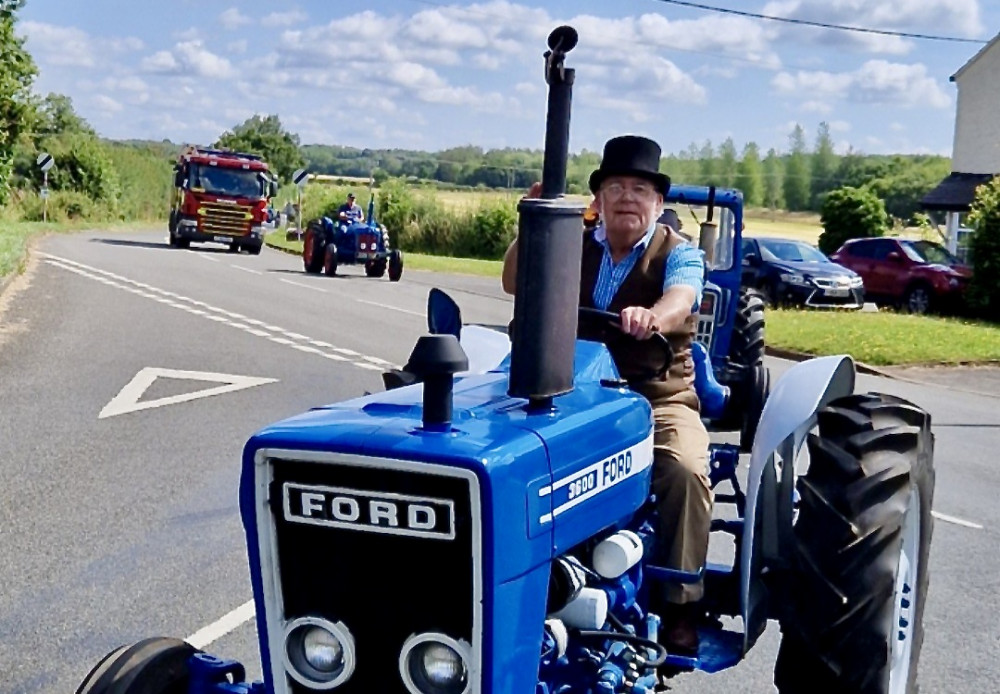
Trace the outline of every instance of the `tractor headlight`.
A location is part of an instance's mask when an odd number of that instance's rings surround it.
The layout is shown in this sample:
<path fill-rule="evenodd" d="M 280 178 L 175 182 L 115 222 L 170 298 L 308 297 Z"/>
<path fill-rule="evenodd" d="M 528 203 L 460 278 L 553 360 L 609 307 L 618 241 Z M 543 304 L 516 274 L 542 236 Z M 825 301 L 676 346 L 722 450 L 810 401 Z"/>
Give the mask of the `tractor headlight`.
<path fill-rule="evenodd" d="M 345 682 L 353 673 L 355 665 L 355 649 L 353 636 L 341 621 L 335 624 L 324 619 L 315 617 L 302 617 L 290 622 L 285 628 L 285 659 L 286 669 L 291 677 L 304 686 L 318 690 L 330 690 Z"/>
<path fill-rule="evenodd" d="M 404 682 L 410 694 L 464 694 L 470 689 L 470 682 L 468 658 L 469 646 L 463 642 L 459 642 L 442 634 L 428 633 L 409 637 L 400 655 L 400 670 Z"/>

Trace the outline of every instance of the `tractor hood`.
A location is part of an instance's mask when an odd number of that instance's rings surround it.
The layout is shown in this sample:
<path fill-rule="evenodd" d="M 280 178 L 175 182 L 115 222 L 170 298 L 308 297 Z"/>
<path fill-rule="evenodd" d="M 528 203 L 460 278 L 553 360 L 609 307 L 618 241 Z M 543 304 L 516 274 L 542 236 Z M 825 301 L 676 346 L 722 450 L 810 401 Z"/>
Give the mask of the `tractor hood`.
<path fill-rule="evenodd" d="M 314 613 L 350 624 L 358 643 L 377 639 L 349 598 L 342 604 L 315 596 L 348 595 L 359 586 L 343 567 L 364 566 L 365 582 L 387 580 L 405 565 L 408 579 L 394 588 L 386 587 L 386 608 L 399 597 L 399 630 L 420 630 L 430 618 L 412 605 L 455 601 L 454 638 L 468 641 L 476 662 L 488 663 L 490 671 L 481 673 L 490 691 L 514 678 L 517 691 L 533 691 L 535 672 L 523 673 L 518 664 L 534 646 L 522 644 L 524 623 L 543 623 L 550 560 L 612 525 L 630 510 L 638 509 L 648 497 L 652 458 L 652 416 L 647 400 L 625 388 L 600 382 L 618 376 L 605 346 L 581 341 L 576 350 L 574 391 L 555 399 L 552 410 L 529 412 L 526 400 L 508 397 L 507 361 L 491 372 L 455 379 L 452 430 L 440 434 L 422 428 L 422 388 L 419 384 L 316 409 L 266 428 L 251 438 L 244 451 L 240 503 L 247 539 L 265 671 L 280 666 L 280 646 L 280 632 L 291 619 Z M 359 673 L 353 680 L 376 682 L 377 673 Z M 464 597 L 472 597 L 473 612 L 463 613 Z M 407 563 L 423 555 L 427 565 Z M 322 575 L 326 590 L 312 584 Z"/>

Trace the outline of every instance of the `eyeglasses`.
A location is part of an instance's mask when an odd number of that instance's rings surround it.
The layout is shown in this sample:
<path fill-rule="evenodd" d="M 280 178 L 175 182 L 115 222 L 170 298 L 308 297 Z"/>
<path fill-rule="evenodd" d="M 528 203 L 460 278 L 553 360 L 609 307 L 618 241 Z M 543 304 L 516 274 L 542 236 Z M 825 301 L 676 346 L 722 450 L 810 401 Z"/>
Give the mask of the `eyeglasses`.
<path fill-rule="evenodd" d="M 634 185 L 628 186 L 618 182 L 613 182 L 602 186 L 600 190 L 611 199 L 617 199 L 623 197 L 626 192 L 630 192 L 633 197 L 645 200 L 650 199 L 658 193 L 657 189 L 651 184 L 647 183 L 638 183 Z"/>

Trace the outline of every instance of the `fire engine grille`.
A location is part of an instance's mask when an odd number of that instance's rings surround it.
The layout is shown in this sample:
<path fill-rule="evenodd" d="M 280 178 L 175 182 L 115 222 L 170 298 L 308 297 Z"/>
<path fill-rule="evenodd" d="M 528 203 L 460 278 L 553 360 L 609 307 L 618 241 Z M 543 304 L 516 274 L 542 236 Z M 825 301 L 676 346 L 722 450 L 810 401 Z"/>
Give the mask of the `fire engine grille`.
<path fill-rule="evenodd" d="M 205 202 L 201 204 L 203 231 L 207 233 L 240 236 L 246 234 L 249 230 L 252 218 L 251 208 L 249 205 L 229 204 L 213 202 Z"/>
<path fill-rule="evenodd" d="M 398 660 L 405 641 L 412 635 L 427 632 L 442 633 L 477 648 L 480 557 L 479 501 L 476 482 L 468 473 L 438 474 L 447 468 L 422 466 L 398 461 L 379 461 L 380 467 L 337 461 L 306 462 L 271 458 L 272 472 L 268 493 L 271 507 L 277 586 L 283 611 L 279 625 L 302 616 L 316 616 L 345 624 L 356 640 L 356 668 L 350 679 L 336 688 L 339 694 L 408 694 L 399 673 Z M 289 678 L 287 692 L 305 694 L 311 691 Z M 397 521 L 393 527 L 385 518 L 388 513 Z M 275 681 L 282 681 L 283 672 L 275 670 Z M 272 650 L 279 646 L 271 633 Z M 406 466 L 401 470 L 380 464 Z M 478 682 L 469 691 L 479 692 Z"/>

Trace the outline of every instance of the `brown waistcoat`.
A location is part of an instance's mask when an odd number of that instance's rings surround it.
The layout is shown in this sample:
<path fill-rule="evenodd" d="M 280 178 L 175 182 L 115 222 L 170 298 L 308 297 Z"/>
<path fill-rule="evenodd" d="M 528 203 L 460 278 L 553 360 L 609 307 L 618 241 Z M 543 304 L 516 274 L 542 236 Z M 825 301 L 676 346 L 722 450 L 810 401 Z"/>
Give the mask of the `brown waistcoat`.
<path fill-rule="evenodd" d="M 694 367 L 691 349 L 697 326 L 697 314 L 691 314 L 685 321 L 681 330 L 666 334 L 674 353 L 673 361 L 665 374 L 657 379 L 649 375 L 663 368 L 664 352 L 655 339 L 637 341 L 621 333 L 617 328 L 601 325 L 599 321 L 581 320 L 579 334 L 581 338 L 604 342 L 608 347 L 620 373 L 634 388 L 652 401 L 679 396 L 697 408 L 697 399 L 694 393 Z M 617 313 L 630 306 L 652 307 L 662 296 L 665 266 L 670 252 L 685 239 L 658 224 L 649 245 L 614 296 L 606 310 Z M 594 308 L 593 292 L 598 276 L 603 255 L 603 246 L 594 240 L 593 231 L 587 230 L 584 237 L 581 272 L 580 306 Z"/>

